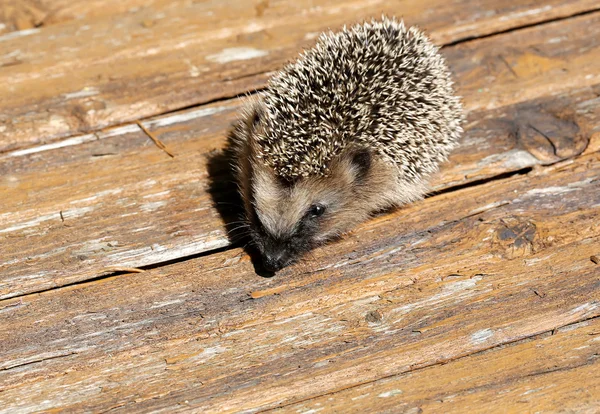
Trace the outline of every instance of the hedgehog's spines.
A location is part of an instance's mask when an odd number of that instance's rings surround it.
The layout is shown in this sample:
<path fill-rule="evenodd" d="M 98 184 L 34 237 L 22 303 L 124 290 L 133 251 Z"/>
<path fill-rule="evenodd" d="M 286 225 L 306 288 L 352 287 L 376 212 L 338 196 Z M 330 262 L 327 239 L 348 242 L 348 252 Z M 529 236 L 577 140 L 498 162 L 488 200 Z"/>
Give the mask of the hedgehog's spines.
<path fill-rule="evenodd" d="M 271 79 L 260 103 L 264 109 L 263 134 L 255 137 L 258 157 L 274 170 L 275 174 L 287 180 L 314 175 L 327 175 L 329 162 L 344 148 L 355 143 L 368 146 L 397 165 L 400 177 L 410 181 L 432 173 L 455 145 L 461 130 L 460 125 L 462 118 L 460 101 L 454 94 L 450 74 L 436 46 L 431 43 L 424 34 L 414 27 L 406 28 L 403 22 L 383 16 L 381 20 L 375 20 L 343 29 L 336 33 L 329 31 L 320 35 L 315 47 L 302 53 L 297 61 L 287 65 Z"/>

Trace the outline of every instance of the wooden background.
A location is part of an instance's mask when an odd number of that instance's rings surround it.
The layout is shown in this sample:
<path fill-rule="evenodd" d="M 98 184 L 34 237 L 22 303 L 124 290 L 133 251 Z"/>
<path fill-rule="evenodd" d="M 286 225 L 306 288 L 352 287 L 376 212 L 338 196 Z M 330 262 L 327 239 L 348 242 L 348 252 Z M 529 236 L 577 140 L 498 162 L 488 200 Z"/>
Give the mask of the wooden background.
<path fill-rule="evenodd" d="M 0 0 L 0 412 L 72 411 L 115 412 L 341 412 L 600 412 L 600 4 L 595 0 L 497 1 L 417 0 L 254 0 Z M 315 251 L 308 259 L 267 279 L 257 274 L 247 254 L 226 237 L 226 209 L 214 204 L 230 190 L 217 155 L 246 95 L 261 89 L 272 73 L 312 43 L 320 31 L 385 14 L 419 25 L 442 46 L 468 113 L 463 142 L 433 181 L 434 193 L 423 201 L 375 218 L 342 240 Z M 173 158 L 156 146 L 139 124 L 167 146 Z"/>

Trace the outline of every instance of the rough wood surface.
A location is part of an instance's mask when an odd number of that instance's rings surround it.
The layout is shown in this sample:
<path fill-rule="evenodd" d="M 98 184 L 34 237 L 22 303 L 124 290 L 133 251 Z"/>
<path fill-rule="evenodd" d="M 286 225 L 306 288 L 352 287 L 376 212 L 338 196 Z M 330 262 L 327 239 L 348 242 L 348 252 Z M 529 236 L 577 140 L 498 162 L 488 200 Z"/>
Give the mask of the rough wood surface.
<path fill-rule="evenodd" d="M 0 265 L 0 297 L 10 297 L 92 278 L 115 268 L 145 266 L 200 253 L 229 244 L 220 214 L 212 206 L 206 154 L 223 145 L 225 133 L 236 115 L 238 101 L 226 101 L 146 122 L 147 127 L 170 147 L 176 157 L 172 159 L 158 149 L 135 124 L 6 154 L 0 159 L 1 193 L 6 202 L 0 208 L 0 240 L 4 240 Z M 589 139 L 599 132 L 598 123 L 597 86 L 536 100 L 543 91 L 555 93 L 600 82 L 596 70 L 600 37 L 583 36 L 580 27 L 600 20 L 598 13 L 525 30 L 527 35 L 510 33 L 447 48 L 445 52 L 453 68 L 467 108 L 494 107 L 499 103 L 515 103 L 509 107 L 472 112 L 463 144 L 433 183 L 435 189 L 442 189 L 533 166 L 555 162 L 577 155 L 586 148 Z M 587 61 L 579 57 L 577 70 L 572 72 L 548 69 L 540 82 L 540 68 L 535 65 L 520 71 L 520 76 L 513 77 L 508 67 L 491 65 L 501 56 L 516 62 L 551 53 L 544 48 L 548 34 L 564 36 L 550 44 L 558 63 L 542 67 L 568 67 L 565 57 L 577 50 L 587 51 Z M 490 82 L 498 82 L 501 86 L 489 88 Z"/>
<path fill-rule="evenodd" d="M 443 44 L 597 9 L 597 0 L 548 0 L 542 5 L 537 1 L 472 2 L 465 0 L 443 1 L 339 1 L 296 1 L 292 7 L 288 1 L 250 2 L 201 2 L 177 1 L 174 6 L 158 1 L 155 7 L 142 7 L 126 14 L 101 16 L 92 13 L 88 19 L 9 33 L 0 37 L 0 151 L 46 142 L 226 97 L 231 97 L 263 85 L 268 74 L 296 55 L 301 47 L 310 45 L 319 31 L 384 13 L 403 16 L 409 24 L 418 24 L 427 29 L 438 43 Z M 519 77 L 525 72 L 548 70 L 550 76 L 560 78 L 562 83 L 574 86 L 578 74 L 598 79 L 598 59 L 593 58 L 597 44 L 585 49 L 577 46 L 577 38 L 599 39 L 598 16 L 583 16 L 572 20 L 573 26 L 546 25 L 548 32 L 524 31 L 522 36 L 506 36 L 505 47 L 513 44 L 530 46 L 530 50 L 517 56 L 496 56 L 484 62 L 491 70 Z M 563 43 L 575 47 L 558 58 L 551 53 Z M 465 59 L 465 65 L 479 66 L 475 59 Z M 557 43 L 547 47 L 538 44 L 543 40 Z M 24 8 L 36 3 L 29 1 L 17 7 Z M 467 45 L 464 53 L 473 53 Z"/>
<path fill-rule="evenodd" d="M 309 401 L 289 406 L 275 412 L 304 413 L 311 412 L 330 413 L 361 412 L 368 406 L 371 412 L 402 412 L 406 413 L 439 412 L 489 413 L 494 412 L 555 412 L 592 413 L 600 412 L 600 319 L 596 319 L 568 326 L 548 334 L 453 361 L 447 364 L 437 365 L 424 369 L 331 394 Z"/>
<path fill-rule="evenodd" d="M 290 268 L 270 280 L 257 276 L 244 254 L 236 249 L 148 271 L 2 301 L 0 397 L 4 411 L 56 409 L 129 412 L 153 410 L 219 412 L 272 408 L 434 365 L 600 316 L 600 269 L 589 257 L 597 253 L 600 240 L 600 155 L 596 152 L 556 166 L 540 167 L 531 173 L 439 195 L 364 224 L 348 238 L 315 252 L 315 260 Z"/>
<path fill-rule="evenodd" d="M 280 0 L 258 1 L 235 1 L 229 0 L 193 2 L 189 0 L 1 0 L 0 5 L 0 34 L 18 30 L 23 30 L 73 21 L 88 23 L 103 19 L 119 20 L 123 14 L 134 14 L 151 18 L 144 25 L 149 26 L 155 15 L 170 9 L 186 11 L 204 9 L 208 17 L 212 16 L 211 12 L 229 10 L 228 14 L 222 16 L 234 17 L 240 14 L 250 17 L 277 17 L 300 13 L 310 8 L 337 7 L 353 9 L 349 1 L 335 1 L 289 2 Z M 488 30 L 500 31 L 510 28 L 514 25 L 531 24 L 581 13 L 597 7 L 592 1 L 546 1 L 542 4 L 532 1 L 507 1 L 501 2 L 481 1 L 475 5 L 456 0 L 448 4 L 443 13 L 432 20 L 436 23 L 443 24 L 454 19 L 458 26 L 456 30 L 472 36 L 473 25 L 479 25 L 478 21 L 485 19 L 491 24 Z M 432 2 L 422 3 L 406 1 L 395 1 L 396 9 L 402 12 L 407 9 L 413 9 L 420 5 L 422 12 L 432 14 L 431 10 L 440 4 Z M 458 14 L 465 4 L 477 11 L 470 19 L 461 19 Z M 456 8 L 454 14 L 450 14 L 450 5 Z M 191 10 L 190 4 L 196 8 Z M 433 9 L 433 14 L 439 12 Z"/>
<path fill-rule="evenodd" d="M 0 0 L 0 413 L 53 412 L 300 412 L 600 412 L 600 91 L 600 11 L 596 0 L 513 1 L 417 0 L 224 1 L 166 0 Z M 432 182 L 436 192 L 423 201 L 372 219 L 339 241 L 314 251 L 306 260 L 269 278 L 259 276 L 244 250 L 229 245 L 223 215 L 229 214 L 226 177 L 217 154 L 241 101 L 226 98 L 262 86 L 268 74 L 311 42 L 318 31 L 382 12 L 404 16 L 409 23 L 420 23 L 442 44 L 469 113 L 463 143 Z M 171 158 L 150 140 L 148 133 L 165 144 L 175 157 Z"/>
<path fill-rule="evenodd" d="M 95 21 L 102 17 L 114 16 L 115 20 L 119 18 L 121 14 L 132 13 L 139 13 L 141 9 L 147 13 L 160 11 L 163 6 L 181 7 L 183 1 L 161 0 L 0 0 L 0 34 L 15 31 L 20 31 L 49 26 L 76 20 L 80 25 Z"/>

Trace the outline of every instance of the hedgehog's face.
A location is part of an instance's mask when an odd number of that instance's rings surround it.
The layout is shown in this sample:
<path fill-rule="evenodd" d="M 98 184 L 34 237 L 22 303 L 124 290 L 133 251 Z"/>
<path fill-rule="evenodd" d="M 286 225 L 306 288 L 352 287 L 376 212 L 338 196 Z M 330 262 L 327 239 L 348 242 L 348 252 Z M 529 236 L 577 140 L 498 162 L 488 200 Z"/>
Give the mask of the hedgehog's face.
<path fill-rule="evenodd" d="M 342 234 L 367 217 L 370 212 L 370 204 L 365 202 L 365 189 L 372 163 L 370 154 L 365 151 L 348 151 L 331 164 L 330 173 L 327 177 L 308 177 L 299 179 L 293 183 L 282 183 L 269 168 L 258 163 L 254 165 L 246 206 L 247 217 L 250 223 L 253 240 L 262 255 L 265 267 L 268 271 L 277 271 L 293 262 L 310 250 L 326 241 Z"/>

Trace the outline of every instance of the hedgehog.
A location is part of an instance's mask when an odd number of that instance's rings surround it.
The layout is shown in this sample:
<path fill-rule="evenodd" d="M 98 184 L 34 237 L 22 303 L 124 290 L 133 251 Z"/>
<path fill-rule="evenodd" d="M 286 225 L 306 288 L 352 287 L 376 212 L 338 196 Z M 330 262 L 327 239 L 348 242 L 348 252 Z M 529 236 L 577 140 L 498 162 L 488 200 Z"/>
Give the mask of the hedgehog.
<path fill-rule="evenodd" d="M 438 48 L 417 27 L 405 27 L 404 22 L 384 18 L 321 34 L 314 47 L 301 53 L 296 61 L 289 63 L 271 77 L 264 91 L 254 96 L 245 107 L 229 136 L 229 152 L 243 207 L 243 218 L 252 242 L 260 254 L 265 270 L 276 272 L 301 258 L 312 249 L 341 236 L 376 213 L 421 199 L 428 191 L 428 180 L 457 144 L 462 131 L 463 114 L 460 99 L 455 95 L 450 72 Z"/>

